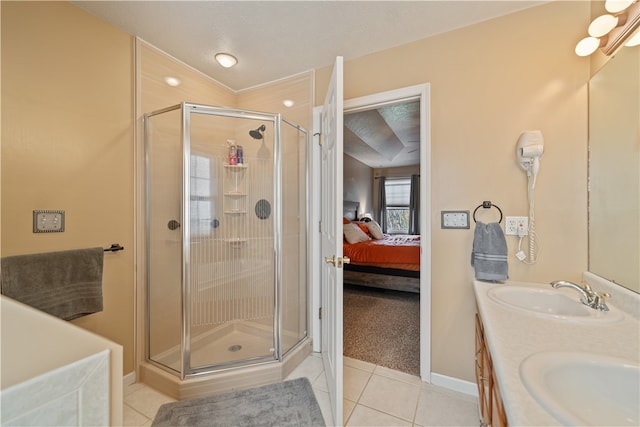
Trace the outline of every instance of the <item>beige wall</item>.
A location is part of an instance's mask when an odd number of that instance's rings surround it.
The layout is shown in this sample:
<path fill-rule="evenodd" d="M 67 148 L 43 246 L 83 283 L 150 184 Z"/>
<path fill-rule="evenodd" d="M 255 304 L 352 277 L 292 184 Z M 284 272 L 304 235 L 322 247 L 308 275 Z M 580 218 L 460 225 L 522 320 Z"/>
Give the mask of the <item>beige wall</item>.
<path fill-rule="evenodd" d="M 485 199 L 500 205 L 505 215 L 527 215 L 526 177 L 515 161 L 516 142 L 522 130 L 541 129 L 545 139 L 545 150 L 535 192 L 536 224 L 542 247 L 538 263 L 532 267 L 518 262 L 513 255 L 517 240 L 508 237 L 510 254 L 509 269 L 511 279 L 547 282 L 556 279 L 578 280 L 587 267 L 586 169 L 587 143 L 587 82 L 589 78 L 589 58 L 578 58 L 572 50 L 590 22 L 590 5 L 586 2 L 555 2 L 539 7 L 345 62 L 345 98 L 349 99 L 406 86 L 429 82 L 431 91 L 431 163 L 432 287 L 432 371 L 474 382 L 474 326 L 475 302 L 471 285 L 473 271 L 469 264 L 473 230 L 440 230 L 440 211 L 454 209 L 472 210 Z M 331 69 L 323 69 L 316 72 L 317 103 L 323 99 Z M 486 221 L 495 220 L 485 211 L 480 218 Z"/>
<path fill-rule="evenodd" d="M 345 154 L 343 162 L 343 200 L 356 201 L 360 202 L 358 215 L 365 213 L 374 213 L 373 208 L 373 202 L 374 198 L 373 191 L 373 169 L 350 156 Z"/>
<path fill-rule="evenodd" d="M 133 194 L 133 44 L 130 36 L 70 4 L 61 2 L 2 2 L 2 205 L 1 250 L 3 256 L 109 245 L 116 242 L 126 247 L 124 251 L 105 254 L 103 281 L 104 311 L 74 320 L 75 324 L 124 346 L 123 372 L 133 371 L 133 297 L 134 293 Z M 38 209 L 61 209 L 66 211 L 66 230 L 62 233 L 32 234 L 32 211 Z"/>
<path fill-rule="evenodd" d="M 433 253 L 432 294 L 433 371 L 473 381 L 473 314 L 476 308 L 470 284 L 474 273 L 468 265 L 472 233 L 439 229 L 440 210 L 473 209 L 483 200 L 491 199 L 509 215 L 526 215 L 526 178 L 514 162 L 515 141 L 524 129 L 542 129 L 546 143 L 536 194 L 536 218 L 543 249 L 539 263 L 531 268 L 511 259 L 510 270 L 513 279 L 547 281 L 559 278 L 579 280 L 580 272 L 586 269 L 586 144 L 588 59 L 575 57 L 572 49 L 589 23 L 590 7 L 586 2 L 557 2 L 346 62 L 345 71 L 346 99 L 426 82 L 431 82 L 432 200 Z M 134 210 L 133 143 L 133 56 L 131 37 L 68 3 L 2 3 L 2 255 L 121 243 L 126 249 L 105 259 L 105 311 L 74 322 L 124 345 L 124 373 L 133 370 L 133 226 Z M 63 234 L 31 234 L 31 212 L 35 209 L 66 209 L 68 230 Z M 184 100 L 185 94 L 152 99 L 137 114 Z M 317 99 L 322 101 L 331 70 L 325 69 L 316 72 Z M 189 101 L 215 103 L 204 97 Z M 516 242 L 509 239 L 511 250 Z"/>

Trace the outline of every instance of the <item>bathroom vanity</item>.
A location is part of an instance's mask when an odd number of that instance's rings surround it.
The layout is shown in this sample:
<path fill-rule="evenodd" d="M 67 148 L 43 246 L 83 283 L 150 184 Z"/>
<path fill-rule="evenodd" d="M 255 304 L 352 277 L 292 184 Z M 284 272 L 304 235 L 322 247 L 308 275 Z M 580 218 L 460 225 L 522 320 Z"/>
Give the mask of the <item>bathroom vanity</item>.
<path fill-rule="evenodd" d="M 480 411 L 483 425 L 638 425 L 640 417 L 640 295 L 600 279 L 589 273 L 585 273 L 585 281 L 589 282 L 594 291 L 611 293 L 611 297 L 606 300 L 609 311 L 596 310 L 580 303 L 580 293 L 570 288 L 555 289 L 548 284 L 508 281 L 502 284 L 477 281 L 473 283 L 478 309 L 476 329 L 476 374 L 478 383 Z"/>

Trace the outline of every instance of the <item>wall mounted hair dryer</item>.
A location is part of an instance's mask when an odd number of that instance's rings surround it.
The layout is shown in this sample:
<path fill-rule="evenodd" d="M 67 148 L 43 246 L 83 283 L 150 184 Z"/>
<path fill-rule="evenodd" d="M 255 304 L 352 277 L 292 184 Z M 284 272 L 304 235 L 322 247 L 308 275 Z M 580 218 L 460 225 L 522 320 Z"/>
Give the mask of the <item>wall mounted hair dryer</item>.
<path fill-rule="evenodd" d="M 534 204 L 534 189 L 542 155 L 544 151 L 544 141 L 541 131 L 537 130 L 523 132 L 518 139 L 516 151 L 517 161 L 521 168 L 526 171 L 528 179 L 528 191 L 527 191 L 529 206 L 528 236 L 529 250 L 528 259 L 521 247 L 523 235 L 520 235 L 520 239 L 516 256 L 519 260 L 528 264 L 535 264 L 537 260 L 536 249 L 538 245 L 538 241 L 535 229 Z"/>
<path fill-rule="evenodd" d="M 544 141 L 541 131 L 537 130 L 526 131 L 521 134 L 518 140 L 516 153 L 518 164 L 527 172 L 527 176 L 531 178 L 531 188 L 535 188 L 536 178 L 539 170 L 540 160 L 544 151 Z"/>

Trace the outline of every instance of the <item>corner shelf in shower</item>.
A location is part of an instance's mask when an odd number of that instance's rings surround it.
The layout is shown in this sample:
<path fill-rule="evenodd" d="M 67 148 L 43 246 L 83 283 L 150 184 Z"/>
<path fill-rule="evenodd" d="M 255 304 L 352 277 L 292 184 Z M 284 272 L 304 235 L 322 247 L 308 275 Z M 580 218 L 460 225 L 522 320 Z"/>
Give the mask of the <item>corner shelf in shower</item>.
<path fill-rule="evenodd" d="M 225 163 L 224 162 L 224 167 L 229 169 L 232 170 L 239 170 L 246 169 L 248 168 L 248 164 L 244 163 L 239 165 L 233 165 Z"/>
<path fill-rule="evenodd" d="M 237 248 L 247 243 L 249 239 L 241 238 L 225 238 L 227 239 L 223 239 L 223 241 L 233 247 Z"/>
<path fill-rule="evenodd" d="M 245 163 L 240 165 L 232 165 L 223 161 L 225 173 L 222 193 L 224 198 L 223 214 L 230 218 L 226 223 L 228 227 L 225 234 L 230 237 L 224 238 L 224 242 L 234 249 L 239 249 L 245 246 L 248 241 L 246 234 L 248 207 L 247 179 L 246 172 L 249 166 Z"/>

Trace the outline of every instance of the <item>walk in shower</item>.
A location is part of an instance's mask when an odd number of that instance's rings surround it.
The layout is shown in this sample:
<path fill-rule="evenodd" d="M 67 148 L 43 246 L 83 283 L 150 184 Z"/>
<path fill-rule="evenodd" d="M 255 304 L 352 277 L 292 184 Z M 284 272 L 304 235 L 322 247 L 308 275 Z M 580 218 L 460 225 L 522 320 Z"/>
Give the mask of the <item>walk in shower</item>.
<path fill-rule="evenodd" d="M 308 335 L 307 242 L 307 156 L 308 132 L 276 114 L 188 103 L 183 103 L 145 115 L 146 183 L 146 361 L 182 379 L 187 379 L 234 368 L 281 362 L 286 355 L 305 341 Z"/>

